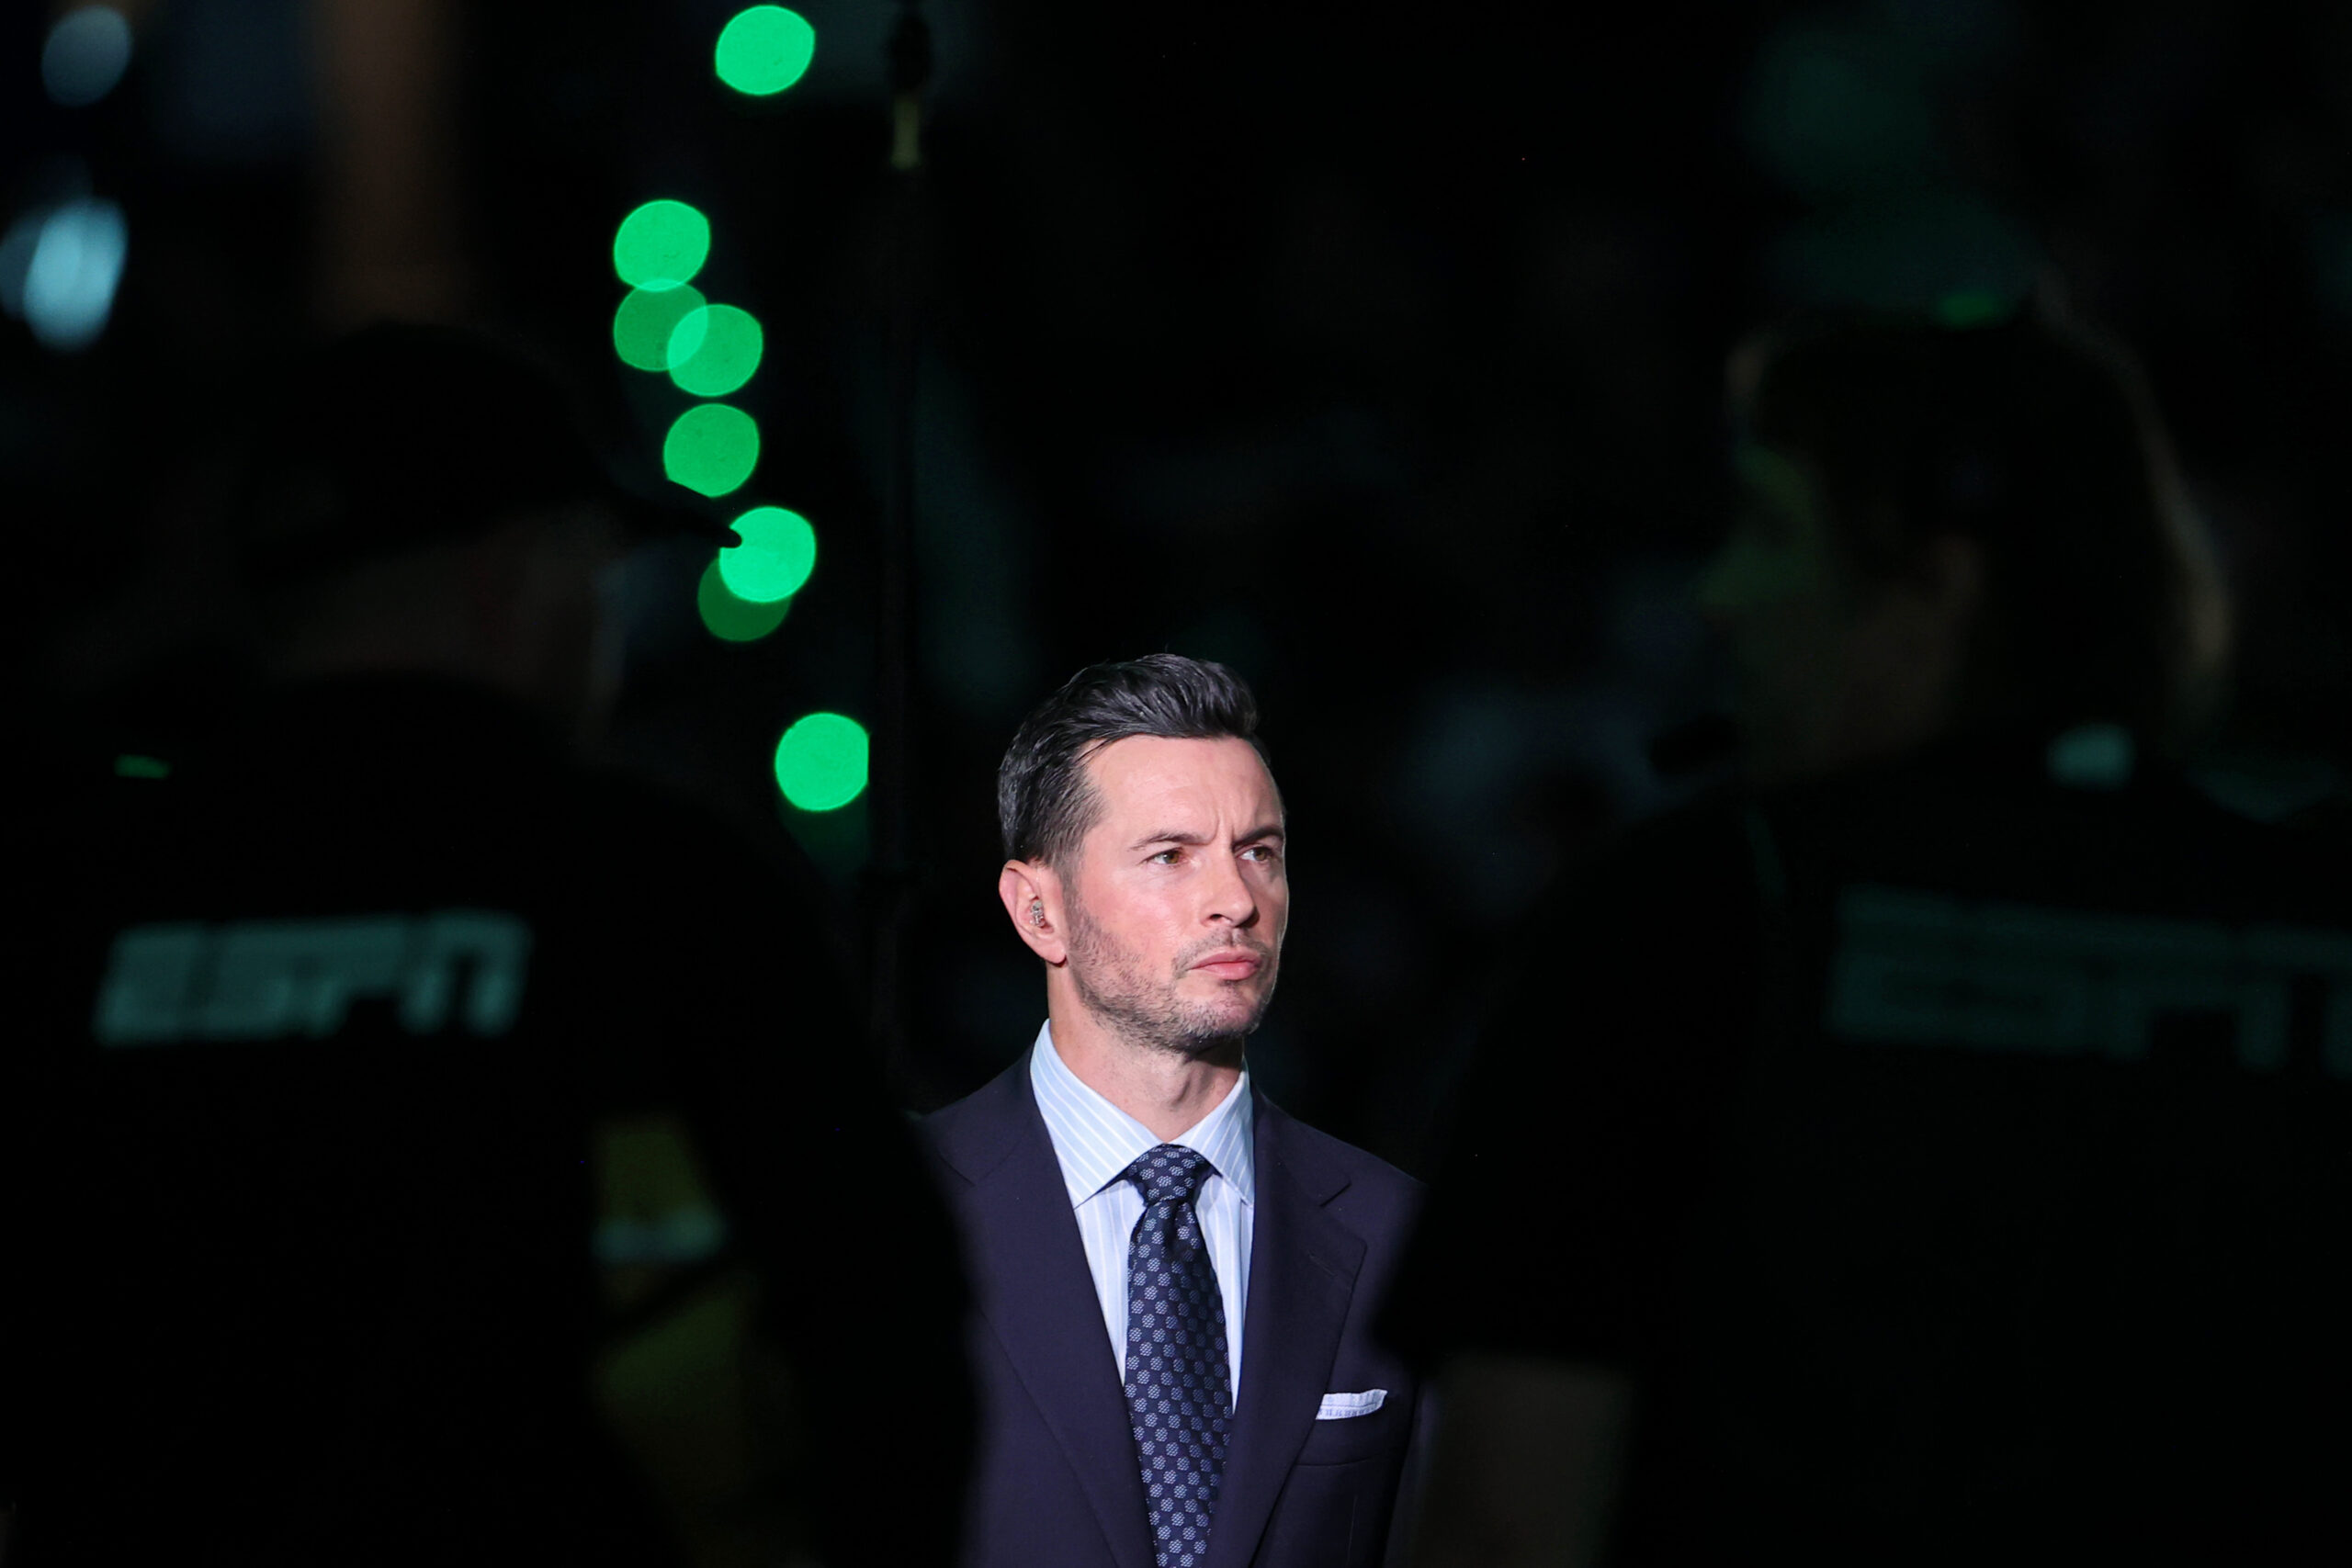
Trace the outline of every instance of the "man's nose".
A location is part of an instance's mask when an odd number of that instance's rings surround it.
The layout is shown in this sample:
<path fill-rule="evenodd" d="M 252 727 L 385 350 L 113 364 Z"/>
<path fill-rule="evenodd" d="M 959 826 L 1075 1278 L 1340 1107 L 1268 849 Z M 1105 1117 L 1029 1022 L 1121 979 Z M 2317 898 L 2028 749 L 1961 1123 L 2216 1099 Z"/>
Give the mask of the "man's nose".
<path fill-rule="evenodd" d="M 1204 920 L 1225 919 L 1237 927 L 1245 927 L 1254 922 L 1258 914 L 1256 893 L 1236 856 L 1229 853 L 1219 857 L 1220 870 L 1212 874 L 1207 888 L 1208 899 L 1204 914 Z"/>

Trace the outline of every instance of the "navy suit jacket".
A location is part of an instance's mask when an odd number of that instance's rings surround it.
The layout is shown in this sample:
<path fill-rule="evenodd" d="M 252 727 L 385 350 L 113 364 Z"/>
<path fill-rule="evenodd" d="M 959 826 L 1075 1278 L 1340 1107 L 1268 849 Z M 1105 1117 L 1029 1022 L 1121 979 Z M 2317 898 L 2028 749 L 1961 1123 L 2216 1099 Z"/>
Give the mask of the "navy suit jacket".
<path fill-rule="evenodd" d="M 1385 1552 L 1420 1404 L 1412 1374 L 1370 1334 L 1419 1200 L 1419 1185 L 1385 1162 L 1300 1123 L 1253 1090 L 1257 1190 L 1241 1376 L 1230 1449 L 1210 1537 L 1207 1568 L 1375 1568 Z M 1026 1052 L 1007 1073 L 923 1122 L 961 1230 L 974 1287 L 973 1358 L 982 1401 L 981 1438 L 963 1559 L 966 1568 L 1154 1568 L 1151 1538 L 1124 1390 L 1066 1185 L 1032 1090 Z M 1317 1420 L 1324 1394 L 1386 1389 L 1384 1407 L 1365 1416 Z"/>

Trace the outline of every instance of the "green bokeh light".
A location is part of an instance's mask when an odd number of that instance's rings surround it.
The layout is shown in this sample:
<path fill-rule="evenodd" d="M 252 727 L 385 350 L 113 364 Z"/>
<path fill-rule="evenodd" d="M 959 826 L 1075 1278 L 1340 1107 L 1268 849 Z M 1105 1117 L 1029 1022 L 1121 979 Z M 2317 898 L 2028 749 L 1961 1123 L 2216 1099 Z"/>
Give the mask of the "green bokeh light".
<path fill-rule="evenodd" d="M 822 712 L 808 716 L 790 727 L 779 741 L 775 757 L 775 772 L 786 800 L 802 810 L 816 812 L 833 810 L 855 799 L 867 784 L 869 744 L 866 731 L 854 720 L 841 715 Z"/>
<path fill-rule="evenodd" d="M 714 560 L 703 572 L 696 590 L 697 609 L 704 626 L 714 636 L 729 642 L 751 642 L 773 633 L 786 619 L 791 602 L 789 595 L 774 602 L 752 602 L 735 593 L 725 581 L 720 560 Z"/>
<path fill-rule="evenodd" d="M 763 333 L 756 319 L 734 306 L 716 305 L 692 312 L 679 320 L 667 352 L 672 379 L 680 389 L 695 396 L 713 397 L 727 395 L 742 386 L 760 366 L 763 347 Z"/>
<path fill-rule="evenodd" d="M 640 370 L 661 371 L 671 367 L 673 344 L 690 352 L 699 344 L 682 342 L 689 319 L 699 319 L 705 304 L 704 296 L 691 286 L 676 285 L 664 288 L 636 288 L 625 296 L 616 310 L 613 325 L 613 341 L 622 361 Z"/>
<path fill-rule="evenodd" d="M 169 762 L 143 754 L 126 753 L 116 757 L 113 771 L 118 778 L 161 779 L 168 777 L 171 772 Z"/>
<path fill-rule="evenodd" d="M 698 209 L 679 200 L 659 199 L 639 206 L 624 219 L 616 235 L 613 255 L 615 269 L 621 280 L 636 288 L 662 289 L 689 282 L 702 266 L 708 254 L 710 231 L 707 220 Z"/>
<path fill-rule="evenodd" d="M 719 549 L 715 565 L 727 587 L 741 600 L 763 604 L 787 600 L 804 585 L 813 570 L 817 553 L 816 532 L 805 518 L 788 510 L 773 506 L 752 509 L 731 524 L 742 543 Z"/>
<path fill-rule="evenodd" d="M 672 425 L 663 443 L 664 472 L 672 481 L 710 497 L 724 495 L 742 486 L 756 467 L 760 446 L 758 427 L 750 415 L 727 404 L 707 403 L 684 411 Z"/>
<path fill-rule="evenodd" d="M 721 81 L 737 91 L 752 96 L 768 96 L 786 90 L 798 81 L 809 67 L 815 46 L 815 30 L 806 19 L 792 10 L 777 6 L 756 6 L 736 15 L 721 30 L 715 51 L 715 68 Z"/>

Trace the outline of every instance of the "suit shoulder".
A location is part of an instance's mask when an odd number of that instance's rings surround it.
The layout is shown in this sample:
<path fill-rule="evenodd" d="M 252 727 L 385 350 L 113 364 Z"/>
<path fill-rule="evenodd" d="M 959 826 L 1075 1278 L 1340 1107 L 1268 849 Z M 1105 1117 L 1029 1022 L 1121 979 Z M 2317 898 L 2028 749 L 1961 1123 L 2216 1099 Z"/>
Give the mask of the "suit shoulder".
<path fill-rule="evenodd" d="M 1420 1203 L 1425 1188 L 1420 1181 L 1378 1156 L 1297 1120 L 1268 1101 L 1261 1101 L 1260 1113 L 1269 1120 L 1270 1150 L 1310 1188 L 1327 1195 L 1346 1189 L 1351 1207 L 1411 1213 Z"/>
<path fill-rule="evenodd" d="M 1024 1110 L 1034 1116 L 1034 1107 L 1027 1104 L 1025 1056 L 978 1089 L 921 1118 L 915 1125 L 921 1143 L 935 1158 L 967 1179 L 976 1179 L 1008 1155 L 1018 1136 Z"/>
<path fill-rule="evenodd" d="M 977 1122 L 986 1120 L 984 1113 L 976 1104 L 987 1091 L 983 1089 L 916 1118 L 915 1125 L 922 1141 L 935 1150 L 958 1140 L 960 1135 L 967 1134 Z"/>
<path fill-rule="evenodd" d="M 1343 1164 L 1355 1182 L 1369 1184 L 1381 1190 L 1409 1197 L 1423 1190 L 1423 1184 L 1417 1179 L 1382 1158 L 1324 1132 L 1301 1124 L 1302 1131 L 1322 1146 L 1333 1159 Z"/>

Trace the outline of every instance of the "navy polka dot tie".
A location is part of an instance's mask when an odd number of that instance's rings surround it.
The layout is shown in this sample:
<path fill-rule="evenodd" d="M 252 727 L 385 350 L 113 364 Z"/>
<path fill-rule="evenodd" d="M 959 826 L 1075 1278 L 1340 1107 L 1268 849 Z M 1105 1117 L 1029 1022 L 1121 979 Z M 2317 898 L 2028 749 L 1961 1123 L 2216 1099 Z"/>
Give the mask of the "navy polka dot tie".
<path fill-rule="evenodd" d="M 1204 1156 L 1185 1146 L 1163 1144 L 1143 1154 L 1121 1174 L 1143 1194 L 1145 1209 L 1131 1235 L 1125 1383 L 1159 1568 L 1194 1568 L 1204 1557 L 1230 1432 L 1230 1380 L 1224 1304 L 1193 1200 L 1212 1167 Z"/>

